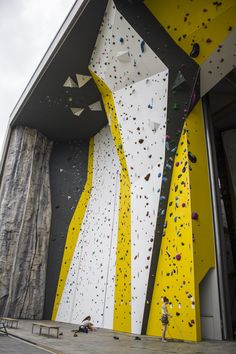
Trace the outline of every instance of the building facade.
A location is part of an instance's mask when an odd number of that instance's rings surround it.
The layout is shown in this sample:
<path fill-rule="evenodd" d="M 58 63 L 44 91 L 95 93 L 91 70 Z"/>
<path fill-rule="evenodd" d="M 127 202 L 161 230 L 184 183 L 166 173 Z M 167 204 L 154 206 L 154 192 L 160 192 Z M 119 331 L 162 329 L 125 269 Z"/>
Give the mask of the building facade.
<path fill-rule="evenodd" d="M 198 341 L 202 338 L 215 339 L 232 339 L 236 321 L 236 214 L 235 202 L 236 68 L 236 0 L 225 0 L 221 2 L 203 1 L 164 1 L 87 0 L 75 4 L 12 113 L 2 162 L 0 200 L 0 267 L 2 275 L 0 282 L 0 311 L 2 315 L 23 318 L 50 319 L 78 324 L 88 315 L 92 316 L 95 326 L 133 333 L 161 336 L 161 308 L 164 296 L 169 299 L 170 322 L 167 336 L 176 339 Z"/>

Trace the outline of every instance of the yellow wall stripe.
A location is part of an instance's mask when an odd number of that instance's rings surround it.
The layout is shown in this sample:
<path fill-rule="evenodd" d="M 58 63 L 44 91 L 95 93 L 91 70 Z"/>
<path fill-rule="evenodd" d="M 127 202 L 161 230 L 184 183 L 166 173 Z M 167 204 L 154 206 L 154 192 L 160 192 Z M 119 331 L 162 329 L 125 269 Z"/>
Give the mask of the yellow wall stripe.
<path fill-rule="evenodd" d="M 112 93 L 105 83 L 93 72 L 90 70 L 91 73 L 101 93 L 103 100 L 111 131 L 118 154 L 121 167 L 120 178 L 120 186 L 118 228 L 116 262 L 115 294 L 114 315 L 113 329 L 118 331 L 131 332 L 131 220 L 130 181 L 120 132 L 118 120 L 116 113 L 115 105 Z"/>
<path fill-rule="evenodd" d="M 147 330 L 147 334 L 161 336 L 162 326 L 160 319 L 161 315 L 162 297 L 167 296 L 172 307 L 169 311 L 173 316 L 168 327 L 167 336 L 172 338 L 196 340 L 196 331 L 195 326 L 189 326 L 188 322 L 196 323 L 196 309 L 191 307 L 191 302 L 188 296 L 195 298 L 195 294 L 193 254 L 192 229 L 190 195 L 190 185 L 188 164 L 187 141 L 187 132 L 184 127 L 179 143 L 175 159 L 168 202 L 165 225 L 165 235 L 162 240 L 156 275 L 155 283 L 148 324 Z"/>
<path fill-rule="evenodd" d="M 199 290 L 199 284 L 210 268 L 215 266 L 214 247 L 214 239 L 210 188 L 209 184 L 208 167 L 203 118 L 200 101 L 189 115 L 184 126 L 175 158 L 165 224 L 165 235 L 162 240 L 149 319 L 148 323 L 147 334 L 161 336 L 162 325 L 160 321 L 161 313 L 162 297 L 167 296 L 170 301 L 170 312 L 173 316 L 170 320 L 167 336 L 180 339 L 196 341 L 201 339 Z"/>
<path fill-rule="evenodd" d="M 93 172 L 93 167 L 94 145 L 94 138 L 91 138 L 89 144 L 88 163 L 87 180 L 79 201 L 76 208 L 69 226 L 67 236 L 61 268 L 60 273 L 54 305 L 52 317 L 52 320 L 56 320 L 56 318 L 61 299 L 64 289 L 65 284 L 70 267 L 72 259 L 81 229 L 81 227 L 91 193 L 92 186 Z"/>
<path fill-rule="evenodd" d="M 210 185 L 209 178 L 208 165 L 204 124 L 201 104 L 201 100 L 195 107 L 194 111 L 186 122 L 186 127 L 188 131 L 188 139 L 189 143 L 188 147 L 188 151 L 196 157 L 197 161 L 196 163 L 190 163 L 191 168 L 190 170 L 191 192 L 191 205 L 192 211 L 198 213 L 198 219 L 193 221 L 192 225 L 194 237 L 194 252 L 195 274 L 196 285 L 198 285 L 204 277 L 209 269 L 216 266 L 215 265 L 214 232 L 212 214 L 212 209 Z"/>
<path fill-rule="evenodd" d="M 178 2 L 175 0 L 167 0 L 164 2 L 153 0 L 145 0 L 145 4 L 147 7 L 179 46 L 188 54 L 191 52 L 192 44 L 196 42 L 200 45 L 200 53 L 198 57 L 194 59 L 198 64 L 203 63 L 226 37 L 229 35 L 232 28 L 236 26 L 236 0 L 223 0 L 220 5 L 216 5 L 212 0 L 199 0 L 195 1 L 183 0 Z"/>

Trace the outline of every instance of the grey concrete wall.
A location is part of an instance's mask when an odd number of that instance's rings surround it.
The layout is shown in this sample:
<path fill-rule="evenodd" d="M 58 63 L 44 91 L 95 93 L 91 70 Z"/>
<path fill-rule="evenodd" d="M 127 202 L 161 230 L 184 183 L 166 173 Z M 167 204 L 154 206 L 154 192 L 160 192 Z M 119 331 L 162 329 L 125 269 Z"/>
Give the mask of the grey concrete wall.
<path fill-rule="evenodd" d="M 50 163 L 50 180 L 51 188 L 52 212 L 51 233 L 49 246 L 46 288 L 46 295 L 44 311 L 44 319 L 50 319 L 51 317 L 60 270 L 67 233 L 69 225 L 87 179 L 87 173 L 88 153 L 89 141 L 80 142 L 72 141 L 73 142 L 61 143 L 55 142 L 52 153 Z"/>
<path fill-rule="evenodd" d="M 217 276 L 217 269 L 210 269 L 209 271 L 200 284 L 200 306 L 201 326 L 202 338 L 205 339 L 218 340 L 222 340 L 221 321 L 220 311 L 219 294 Z"/>

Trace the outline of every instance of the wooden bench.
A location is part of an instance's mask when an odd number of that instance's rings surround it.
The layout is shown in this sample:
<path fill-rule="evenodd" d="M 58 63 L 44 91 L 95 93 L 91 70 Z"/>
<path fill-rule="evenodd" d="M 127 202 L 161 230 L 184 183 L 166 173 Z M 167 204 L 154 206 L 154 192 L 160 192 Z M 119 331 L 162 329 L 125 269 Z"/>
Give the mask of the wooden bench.
<path fill-rule="evenodd" d="M 46 328 L 48 332 L 48 336 L 50 335 L 50 331 L 51 329 L 56 330 L 56 335 L 58 339 L 59 337 L 59 329 L 60 327 L 56 325 L 43 323 L 37 322 L 33 323 L 32 324 L 32 332 L 33 334 L 34 327 L 39 327 L 39 335 L 42 335 L 42 329 L 45 328 Z"/>
<path fill-rule="evenodd" d="M 3 321 L 2 323 L 0 319 L 0 334 L 1 333 L 8 335 L 8 333 L 4 322 Z"/>
<path fill-rule="evenodd" d="M 11 328 L 18 328 L 18 320 L 16 319 L 4 317 L 0 317 L 0 321 L 5 324 L 6 327 Z"/>

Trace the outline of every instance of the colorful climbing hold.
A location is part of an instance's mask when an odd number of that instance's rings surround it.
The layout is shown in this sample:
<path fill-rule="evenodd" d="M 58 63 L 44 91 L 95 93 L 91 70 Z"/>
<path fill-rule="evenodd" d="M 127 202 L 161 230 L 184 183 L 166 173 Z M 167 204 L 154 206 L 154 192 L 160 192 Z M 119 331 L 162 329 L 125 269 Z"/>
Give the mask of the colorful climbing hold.
<path fill-rule="evenodd" d="M 175 258 L 176 258 L 176 260 L 180 261 L 181 259 L 181 254 L 177 254 Z"/>
<path fill-rule="evenodd" d="M 197 212 L 192 212 L 192 220 L 198 220 L 199 216 Z"/>
<path fill-rule="evenodd" d="M 194 43 L 192 49 L 191 53 L 190 51 L 190 56 L 193 58 L 195 58 L 199 56 L 200 50 L 200 45 L 198 43 Z"/>
<path fill-rule="evenodd" d="M 142 53 L 144 53 L 145 49 L 145 42 L 143 41 L 142 40 L 141 45 L 140 43 Z"/>
<path fill-rule="evenodd" d="M 197 160 L 196 156 L 189 151 L 188 153 L 188 157 L 189 159 L 192 163 L 196 163 L 197 161 Z"/>

